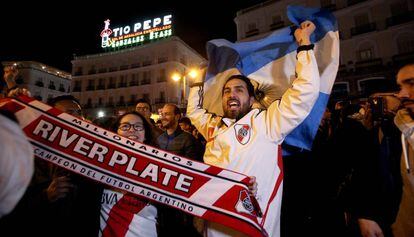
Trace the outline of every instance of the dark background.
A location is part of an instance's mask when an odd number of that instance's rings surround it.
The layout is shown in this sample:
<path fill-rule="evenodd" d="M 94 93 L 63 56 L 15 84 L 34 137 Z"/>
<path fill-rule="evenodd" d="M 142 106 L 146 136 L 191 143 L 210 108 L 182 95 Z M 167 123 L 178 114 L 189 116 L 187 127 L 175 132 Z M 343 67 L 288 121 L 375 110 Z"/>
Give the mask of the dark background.
<path fill-rule="evenodd" d="M 218 0 L 186 2 L 172 1 L 113 1 L 108 3 L 93 1 L 49 1 L 49 3 L 35 2 L 23 2 L 12 0 L 1 7 L 0 16 L 0 61 L 37 61 L 70 72 L 73 55 L 83 55 L 104 52 L 100 45 L 101 39 L 99 35 L 104 26 L 104 20 L 109 18 L 111 22 L 111 28 L 132 24 L 136 22 L 169 14 L 173 14 L 173 34 L 179 37 L 205 57 L 205 45 L 208 40 L 219 38 L 224 38 L 231 41 L 235 41 L 237 36 L 234 19 L 238 10 L 249 7 L 264 1 L 260 0 Z"/>

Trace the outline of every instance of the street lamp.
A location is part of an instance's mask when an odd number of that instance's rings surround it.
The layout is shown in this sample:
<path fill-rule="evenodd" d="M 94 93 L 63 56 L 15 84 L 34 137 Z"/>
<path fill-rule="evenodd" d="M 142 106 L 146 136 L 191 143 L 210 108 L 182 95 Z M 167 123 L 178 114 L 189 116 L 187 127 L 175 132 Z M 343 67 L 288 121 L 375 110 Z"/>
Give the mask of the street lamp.
<path fill-rule="evenodd" d="M 184 107 L 186 106 L 186 90 L 187 78 L 193 79 L 198 76 L 199 72 L 199 70 L 195 69 L 191 69 L 187 72 L 189 73 L 185 72 L 182 74 L 181 74 L 177 72 L 173 73 L 171 77 L 173 81 L 180 82 L 178 81 L 182 80 L 183 84 L 181 101 L 180 102 L 183 108 Z"/>

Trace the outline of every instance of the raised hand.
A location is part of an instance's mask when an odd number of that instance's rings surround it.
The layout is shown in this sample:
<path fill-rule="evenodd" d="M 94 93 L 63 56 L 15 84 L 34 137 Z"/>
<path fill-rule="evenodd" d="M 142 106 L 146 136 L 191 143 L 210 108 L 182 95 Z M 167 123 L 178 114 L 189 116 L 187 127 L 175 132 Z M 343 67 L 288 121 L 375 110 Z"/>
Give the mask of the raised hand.
<path fill-rule="evenodd" d="M 305 21 L 301 23 L 298 29 L 296 29 L 294 35 L 297 42 L 299 46 L 303 45 L 307 45 L 311 44 L 310 40 L 310 36 L 314 31 L 316 27 L 311 21 Z"/>

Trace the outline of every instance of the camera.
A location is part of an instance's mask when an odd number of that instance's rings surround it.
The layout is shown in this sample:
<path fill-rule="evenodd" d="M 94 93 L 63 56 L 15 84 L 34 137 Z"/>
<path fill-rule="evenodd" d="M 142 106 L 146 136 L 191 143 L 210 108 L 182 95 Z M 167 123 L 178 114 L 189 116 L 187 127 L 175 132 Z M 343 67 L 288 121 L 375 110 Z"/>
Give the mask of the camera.
<path fill-rule="evenodd" d="M 370 105 L 372 115 L 372 119 L 375 121 L 379 121 L 383 118 L 385 117 L 386 103 L 384 97 L 380 96 L 376 96 L 374 97 L 370 97 L 368 101 Z"/>

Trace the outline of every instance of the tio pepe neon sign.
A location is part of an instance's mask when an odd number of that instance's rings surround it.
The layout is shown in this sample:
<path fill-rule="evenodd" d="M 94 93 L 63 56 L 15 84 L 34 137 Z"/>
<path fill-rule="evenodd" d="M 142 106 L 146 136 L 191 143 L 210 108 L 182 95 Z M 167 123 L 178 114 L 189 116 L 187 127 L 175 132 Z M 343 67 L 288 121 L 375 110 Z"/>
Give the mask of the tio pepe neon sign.
<path fill-rule="evenodd" d="M 105 25 L 100 35 L 102 39 L 101 44 L 101 48 L 109 48 L 107 47 L 115 48 L 123 46 L 126 46 L 138 43 L 142 43 L 146 41 L 160 38 L 164 38 L 172 35 L 172 23 L 171 21 L 172 15 L 164 15 L 166 16 L 156 18 L 149 20 L 145 20 L 141 22 L 137 22 L 130 26 L 129 25 L 112 29 L 109 26 L 111 21 L 108 19 L 104 21 Z"/>

